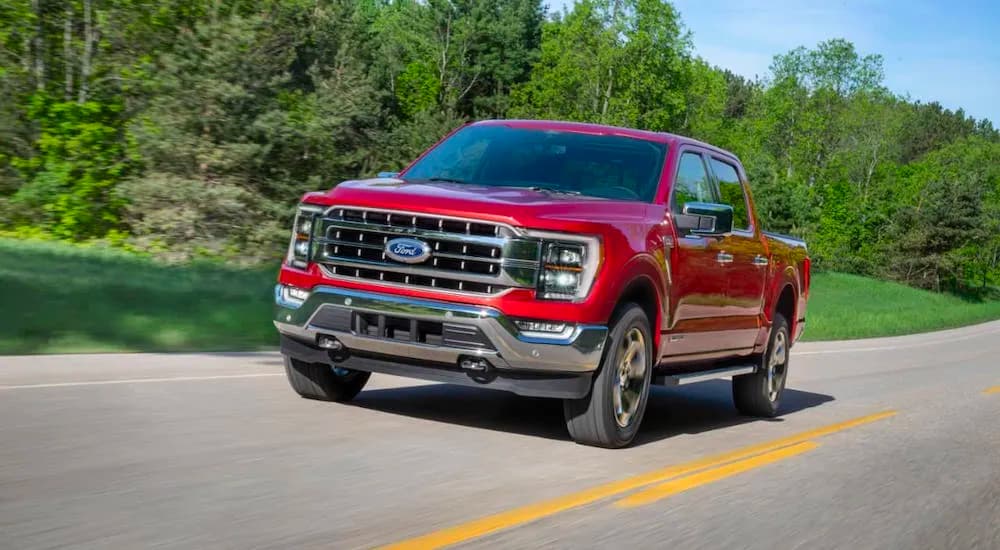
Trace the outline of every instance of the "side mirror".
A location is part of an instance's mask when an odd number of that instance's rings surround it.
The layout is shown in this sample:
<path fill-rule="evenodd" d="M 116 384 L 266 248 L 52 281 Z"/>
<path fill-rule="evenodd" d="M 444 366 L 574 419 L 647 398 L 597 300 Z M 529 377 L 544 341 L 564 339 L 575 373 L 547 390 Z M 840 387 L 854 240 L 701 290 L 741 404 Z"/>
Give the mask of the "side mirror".
<path fill-rule="evenodd" d="M 683 212 L 675 217 L 678 229 L 691 234 L 713 236 L 722 236 L 733 232 L 734 209 L 728 205 L 709 203 L 691 202 L 684 205 Z"/>
<path fill-rule="evenodd" d="M 378 178 L 396 178 L 399 174 L 399 172 L 394 172 L 385 171 L 381 172 L 378 172 L 377 175 Z"/>

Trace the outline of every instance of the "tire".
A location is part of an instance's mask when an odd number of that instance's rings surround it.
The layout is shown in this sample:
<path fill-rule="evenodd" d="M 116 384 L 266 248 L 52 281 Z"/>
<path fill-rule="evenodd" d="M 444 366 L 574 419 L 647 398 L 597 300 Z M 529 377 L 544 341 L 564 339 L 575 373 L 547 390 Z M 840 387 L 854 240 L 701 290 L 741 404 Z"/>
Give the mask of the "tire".
<path fill-rule="evenodd" d="M 653 369 L 653 342 L 649 320 L 643 310 L 636 304 L 629 303 L 618 310 L 614 316 L 606 348 L 589 396 L 579 399 L 568 399 L 564 401 L 564 412 L 567 428 L 574 441 L 580 444 L 609 448 L 620 448 L 632 443 L 641 423 L 647 404 Z M 623 392 L 620 382 L 622 373 L 627 373 L 627 383 Z"/>
<path fill-rule="evenodd" d="M 284 361 L 287 377 L 291 386 L 301 397 L 315 400 L 342 402 L 350 401 L 363 389 L 370 377 L 370 373 L 337 368 L 330 365 L 318 363 L 308 363 L 285 356 Z"/>
<path fill-rule="evenodd" d="M 769 418 L 777 416 L 780 406 L 781 396 L 786 384 L 791 340 L 788 321 L 781 314 L 776 312 L 765 354 L 757 356 L 758 369 L 756 373 L 733 377 L 733 397 L 736 408 L 744 415 Z"/>

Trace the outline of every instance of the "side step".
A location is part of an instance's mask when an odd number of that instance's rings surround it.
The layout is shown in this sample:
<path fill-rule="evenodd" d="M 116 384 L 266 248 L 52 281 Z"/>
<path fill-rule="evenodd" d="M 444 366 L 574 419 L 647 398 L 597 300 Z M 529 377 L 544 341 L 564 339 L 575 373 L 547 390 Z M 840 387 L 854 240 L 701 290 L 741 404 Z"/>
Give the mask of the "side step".
<path fill-rule="evenodd" d="M 753 374 L 756 370 L 756 366 L 752 365 L 740 365 L 712 370 L 670 375 L 656 375 L 653 381 L 655 385 L 674 386 L 699 382 L 718 378 L 729 377 L 747 374 Z"/>

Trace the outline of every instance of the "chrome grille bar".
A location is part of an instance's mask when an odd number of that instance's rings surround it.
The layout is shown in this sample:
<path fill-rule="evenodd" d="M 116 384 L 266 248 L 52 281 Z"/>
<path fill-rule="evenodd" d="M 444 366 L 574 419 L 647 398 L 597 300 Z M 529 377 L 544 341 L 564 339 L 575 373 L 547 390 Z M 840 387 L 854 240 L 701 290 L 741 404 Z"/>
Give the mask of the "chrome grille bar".
<path fill-rule="evenodd" d="M 427 214 L 352 207 L 334 206 L 316 219 L 313 256 L 328 277 L 368 280 L 386 284 L 428 287 L 451 292 L 494 295 L 515 287 L 530 288 L 535 286 L 540 264 L 540 240 L 523 236 L 515 229 L 505 224 Z M 410 264 L 397 262 L 385 253 L 386 244 L 392 239 L 401 237 L 417 239 L 430 246 L 432 256 L 422 264 Z"/>

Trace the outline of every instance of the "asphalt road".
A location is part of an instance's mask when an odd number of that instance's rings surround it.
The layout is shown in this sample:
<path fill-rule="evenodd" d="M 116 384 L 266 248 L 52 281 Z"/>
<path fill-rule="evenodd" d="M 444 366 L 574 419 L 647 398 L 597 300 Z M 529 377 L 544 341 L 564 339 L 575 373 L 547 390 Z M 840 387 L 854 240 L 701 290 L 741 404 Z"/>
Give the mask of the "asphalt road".
<path fill-rule="evenodd" d="M 655 390 L 636 446 L 617 452 L 578 446 L 567 439 L 558 402 L 378 375 L 351 406 L 300 400 L 287 386 L 277 354 L 116 355 L 0 357 L 0 548 L 362 548 L 402 542 L 418 548 L 446 544 L 500 548 L 1000 548 L 1000 322 L 932 335 L 856 342 L 800 345 L 795 349 L 783 416 L 773 422 L 741 418 L 732 407 L 728 380 Z"/>

